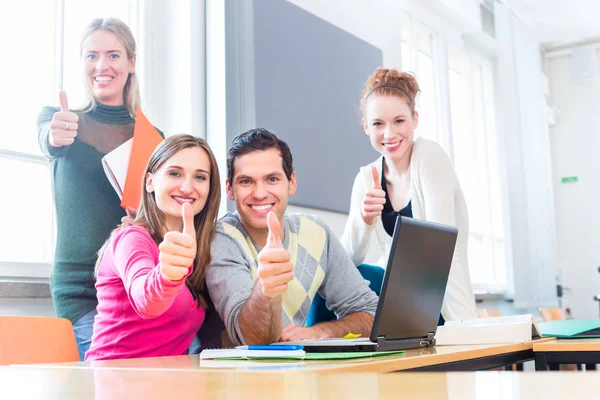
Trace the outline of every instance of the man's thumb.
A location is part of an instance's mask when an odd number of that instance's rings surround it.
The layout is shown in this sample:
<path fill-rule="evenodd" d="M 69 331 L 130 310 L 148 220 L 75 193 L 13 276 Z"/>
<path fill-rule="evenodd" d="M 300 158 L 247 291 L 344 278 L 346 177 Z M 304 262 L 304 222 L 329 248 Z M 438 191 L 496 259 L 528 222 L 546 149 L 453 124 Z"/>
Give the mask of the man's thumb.
<path fill-rule="evenodd" d="M 59 93 L 59 101 L 61 112 L 67 112 L 69 111 L 67 93 L 63 90 L 62 89 Z"/>
<path fill-rule="evenodd" d="M 274 248 L 283 247 L 279 234 L 280 224 L 276 214 L 273 212 L 269 212 L 267 216 L 268 235 L 267 240 L 267 244 L 270 248 Z"/>
<path fill-rule="evenodd" d="M 195 237 L 196 232 L 194 222 L 194 216 L 191 204 L 187 203 L 183 203 L 182 206 L 183 232 L 193 237 Z"/>

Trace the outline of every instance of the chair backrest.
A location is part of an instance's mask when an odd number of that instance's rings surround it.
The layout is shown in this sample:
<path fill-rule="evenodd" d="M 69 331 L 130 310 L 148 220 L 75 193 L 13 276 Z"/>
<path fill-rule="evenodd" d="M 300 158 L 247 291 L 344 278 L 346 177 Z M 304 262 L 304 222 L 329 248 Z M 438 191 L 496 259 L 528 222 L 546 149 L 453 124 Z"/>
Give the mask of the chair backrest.
<path fill-rule="evenodd" d="M 502 316 L 502 314 L 499 310 L 493 309 L 478 309 L 476 310 L 478 318 L 497 317 Z"/>
<path fill-rule="evenodd" d="M 315 325 L 316 323 L 328 321 L 337 319 L 334 312 L 327 309 L 325 300 L 317 293 L 316 293 L 308 315 L 306 321 L 306 326 L 309 327 Z M 360 264 L 357 268 L 365 280 L 369 281 L 369 286 L 379 297 L 381 290 L 385 270 L 378 266 L 366 264 Z"/>
<path fill-rule="evenodd" d="M 540 314 L 543 321 L 559 320 L 563 320 L 565 319 L 565 315 L 561 308 L 553 307 L 551 308 L 540 308 Z"/>
<path fill-rule="evenodd" d="M 69 362 L 75 362 L 80 360 L 72 324 L 69 320 L 61 318 L 18 316 L 0 316 L 0 365 L 42 363 Z"/>

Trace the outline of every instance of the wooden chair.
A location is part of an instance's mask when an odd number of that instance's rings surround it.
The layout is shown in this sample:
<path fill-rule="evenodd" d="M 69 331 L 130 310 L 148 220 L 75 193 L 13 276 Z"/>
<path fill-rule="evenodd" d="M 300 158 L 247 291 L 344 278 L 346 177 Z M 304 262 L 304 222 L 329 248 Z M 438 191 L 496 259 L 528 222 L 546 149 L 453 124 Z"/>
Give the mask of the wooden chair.
<path fill-rule="evenodd" d="M 18 316 L 0 316 L 0 365 L 42 363 L 73 362 L 80 361 L 79 355 L 72 324 L 69 320 L 61 318 Z"/>
<path fill-rule="evenodd" d="M 560 308 L 554 307 L 550 307 L 552 308 L 540 308 L 540 314 L 543 321 L 545 322 L 553 320 L 563 320 L 565 319 L 565 315 L 562 309 Z"/>
<path fill-rule="evenodd" d="M 496 317 L 502 316 L 502 314 L 500 311 L 493 309 L 478 309 L 476 311 L 479 318 Z"/>

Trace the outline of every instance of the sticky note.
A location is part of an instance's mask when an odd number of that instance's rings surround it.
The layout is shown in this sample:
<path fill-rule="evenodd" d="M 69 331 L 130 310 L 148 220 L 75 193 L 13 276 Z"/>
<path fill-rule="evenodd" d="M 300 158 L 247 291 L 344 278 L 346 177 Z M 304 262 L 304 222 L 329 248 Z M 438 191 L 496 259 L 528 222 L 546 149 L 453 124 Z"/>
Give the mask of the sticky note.
<path fill-rule="evenodd" d="M 353 339 L 357 338 L 361 336 L 361 334 L 347 333 L 349 334 L 345 335 L 342 339 Z"/>

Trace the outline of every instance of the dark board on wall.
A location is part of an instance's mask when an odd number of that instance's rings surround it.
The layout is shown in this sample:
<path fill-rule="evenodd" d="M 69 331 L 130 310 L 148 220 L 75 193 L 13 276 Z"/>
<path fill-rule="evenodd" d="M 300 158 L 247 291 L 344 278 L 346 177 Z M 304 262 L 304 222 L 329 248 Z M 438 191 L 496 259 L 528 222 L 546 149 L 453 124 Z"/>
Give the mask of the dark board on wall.
<path fill-rule="evenodd" d="M 290 204 L 345 213 L 349 211 L 351 188 L 359 167 L 375 159 L 378 155 L 372 148 L 361 126 L 358 108 L 360 91 L 367 78 L 377 67 L 382 65 L 382 53 L 380 49 L 318 17 L 284 0 L 255 0 L 253 4 L 254 88 L 254 104 L 256 115 L 256 126 L 270 129 L 289 144 L 294 158 L 294 165 L 298 180 L 298 190 L 290 200 Z"/>

